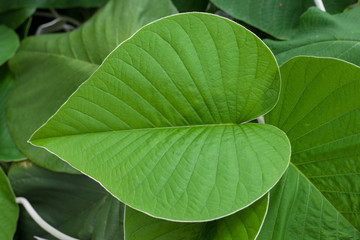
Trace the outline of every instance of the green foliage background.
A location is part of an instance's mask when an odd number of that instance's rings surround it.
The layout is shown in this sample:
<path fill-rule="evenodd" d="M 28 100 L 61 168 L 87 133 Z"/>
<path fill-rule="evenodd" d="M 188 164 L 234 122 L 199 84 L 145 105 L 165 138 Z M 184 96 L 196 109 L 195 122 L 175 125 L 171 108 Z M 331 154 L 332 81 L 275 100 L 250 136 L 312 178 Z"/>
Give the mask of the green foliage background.
<path fill-rule="evenodd" d="M 32 239 L 36 236 L 48 239 L 56 239 L 37 225 L 22 207 L 16 205 L 16 197 L 26 197 L 48 224 L 77 239 L 163 239 L 360 239 L 360 38 L 360 8 L 355 0 L 324 0 L 326 12 L 319 10 L 312 0 L 293 1 L 289 0 L 203 0 L 199 1 L 181 0 L 102 0 L 60 1 L 46 0 L 14 1 L 0 0 L 0 239 Z M 265 124 L 247 123 L 261 116 L 264 115 Z"/>

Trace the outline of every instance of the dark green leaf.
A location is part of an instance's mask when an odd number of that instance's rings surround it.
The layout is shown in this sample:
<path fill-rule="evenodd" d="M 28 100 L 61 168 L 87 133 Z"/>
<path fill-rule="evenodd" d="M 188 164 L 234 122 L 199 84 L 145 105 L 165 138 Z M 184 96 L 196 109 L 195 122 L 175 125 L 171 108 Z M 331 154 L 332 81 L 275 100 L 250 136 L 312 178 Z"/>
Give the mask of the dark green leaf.
<path fill-rule="evenodd" d="M 85 7 L 95 7 L 104 5 L 108 0 L 53 0 L 10 0 L 12 1 L 6 0 L 0 0 L 0 12 L 3 12 L 12 9 L 29 8 L 27 7 L 34 8 L 64 8 Z"/>
<path fill-rule="evenodd" d="M 12 240 L 15 232 L 17 222 L 18 214 L 18 207 L 15 201 L 15 197 L 8 180 L 6 176 L 0 166 L 0 239 L 5 240 Z"/>
<path fill-rule="evenodd" d="M 15 84 L 15 81 L 7 68 L 3 67 L 4 68 L 0 68 L 0 161 L 7 161 L 20 160 L 25 158 L 19 151 L 16 147 L 11 137 L 6 124 L 5 112 L 5 108 L 8 97 Z"/>
<path fill-rule="evenodd" d="M 190 223 L 186 223 L 172 222 L 159 219 L 153 218 L 126 206 L 125 221 L 125 240 L 134 240 L 138 239 L 147 240 L 165 240 L 169 239 L 174 240 L 240 240 L 245 240 L 256 239 L 256 238 L 265 218 L 267 212 L 269 193 L 247 208 L 224 218 L 210 222 Z"/>
<path fill-rule="evenodd" d="M 10 97 L 8 107 L 8 125 L 16 143 L 25 155 L 31 160 L 42 166 L 58 171 L 74 172 L 74 170 L 56 157 L 41 149 L 33 147 L 26 142 L 32 133 L 51 116 L 81 83 L 89 77 L 111 50 L 124 40 L 129 37 L 139 28 L 145 24 L 158 18 L 176 12 L 170 0 L 161 0 L 157 6 L 150 0 L 142 0 L 138 1 L 124 0 L 122 1 L 111 1 L 90 20 L 77 30 L 70 33 L 45 35 L 28 38 L 24 40 L 18 53 L 11 63 L 12 70 L 15 74 L 17 85 L 12 96 Z"/>
<path fill-rule="evenodd" d="M 249 24 L 279 39 L 290 39 L 297 31 L 297 27 L 299 23 L 300 17 L 308 8 L 315 5 L 313 0 L 234 0 L 210 0 L 217 6 L 232 16 Z M 354 2 L 353 0 L 324 0 L 324 4 L 327 11 L 334 13 L 343 11 L 348 5 Z"/>
<path fill-rule="evenodd" d="M 0 24 L 2 24 L 14 29 L 18 28 L 22 23 L 34 13 L 35 9 L 36 8 L 22 8 L 18 9 L 11 10 L 4 12 L 0 12 Z"/>
<path fill-rule="evenodd" d="M 310 55 L 315 56 L 340 58 L 358 65 L 360 65 L 360 11 L 360 7 L 356 7 L 346 12 L 335 15 L 331 15 L 316 8 L 311 8 L 303 15 L 300 23 L 299 30 L 295 36 L 291 40 L 285 41 L 279 41 L 267 40 L 266 43 L 274 52 L 279 63 L 282 64 L 291 58 L 300 55 Z"/>
<path fill-rule="evenodd" d="M 16 195 L 27 198 L 42 218 L 54 227 L 66 234 L 80 239 L 103 240 L 123 239 L 123 232 L 122 225 L 124 212 L 124 208 L 123 204 L 109 194 L 97 183 L 85 176 L 75 175 L 63 173 L 55 173 L 39 167 L 28 162 L 23 162 L 13 165 L 10 169 L 9 174 L 9 178 Z M 21 211 L 18 233 L 19 238 L 23 240 L 32 239 L 34 235 L 48 239 L 55 239 L 52 236 L 42 230 L 30 217 L 25 211 Z"/>
<path fill-rule="evenodd" d="M 4 63 L 14 55 L 19 45 L 19 40 L 17 34 L 11 29 L 3 25 L 0 25 L 0 66 Z"/>
<path fill-rule="evenodd" d="M 209 2 L 209 0 L 195 0 L 197 1 L 191 0 L 173 0 L 173 2 L 176 7 L 179 11 L 179 12 L 198 11 L 205 11 Z"/>

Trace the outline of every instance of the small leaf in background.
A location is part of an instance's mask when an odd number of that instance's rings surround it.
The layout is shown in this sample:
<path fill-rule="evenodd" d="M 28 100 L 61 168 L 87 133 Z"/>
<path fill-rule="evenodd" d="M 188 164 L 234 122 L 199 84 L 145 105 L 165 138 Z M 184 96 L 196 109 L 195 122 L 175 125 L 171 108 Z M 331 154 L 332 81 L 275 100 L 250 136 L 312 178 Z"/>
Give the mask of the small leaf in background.
<path fill-rule="evenodd" d="M 308 8 L 315 5 L 313 0 L 235 0 L 211 0 L 211 2 L 232 16 L 273 36 L 279 39 L 288 39 L 295 35 L 299 23 L 300 17 Z M 354 0 L 324 0 L 325 9 L 331 13 L 342 12 L 347 6 L 354 2 Z"/>
<path fill-rule="evenodd" d="M 279 102 L 275 108 L 265 117 L 265 121 L 278 127 L 287 133 L 292 145 L 292 152 L 290 168 L 277 187 L 272 190 L 268 217 L 265 222 L 264 231 L 260 239 L 293 239 L 302 236 L 306 239 L 330 239 L 336 236 L 340 239 L 359 239 L 360 221 L 360 121 L 360 68 L 352 64 L 336 59 L 308 57 L 296 57 L 284 64 L 281 68 L 283 84 Z"/>
<path fill-rule="evenodd" d="M 3 64 L 14 55 L 16 51 L 19 46 L 19 40 L 17 34 L 11 29 L 3 25 L 0 25 L 0 66 Z"/>
<path fill-rule="evenodd" d="M 8 161 L 21 160 L 25 158 L 19 151 L 16 147 L 11 137 L 6 124 L 5 109 L 6 103 L 9 95 L 15 84 L 15 81 L 9 71 L 6 67 L 1 67 L 0 70 L 0 161 Z"/>
<path fill-rule="evenodd" d="M 280 65 L 287 61 L 291 58 L 300 55 L 308 55 L 324 57 L 333 57 L 338 58 L 360 65 L 360 16 L 360 7 L 356 7 L 340 14 L 331 15 L 316 8 L 311 8 L 302 16 L 298 32 L 291 40 L 285 41 L 281 41 L 267 40 L 265 41 L 274 53 Z"/>
<path fill-rule="evenodd" d="M 165 240 L 169 239 L 174 240 L 237 240 L 251 240 L 256 239 L 266 215 L 268 207 L 269 193 L 245 209 L 221 219 L 209 222 L 190 223 L 172 222 L 150 217 L 129 207 L 126 207 L 124 221 L 125 240 L 134 240 L 138 239 L 147 240 Z"/>
<path fill-rule="evenodd" d="M 178 10 L 180 12 L 199 11 L 205 11 L 209 3 L 209 0 L 195 0 L 197 1 L 191 0 L 172 0 L 174 4 Z"/>
<path fill-rule="evenodd" d="M 128 205 L 157 217 L 183 221 L 198 221 L 215 219 L 230 214 L 248 206 L 265 194 L 279 180 L 289 163 L 290 146 L 286 135 L 278 129 L 264 124 L 241 124 L 268 112 L 274 105 L 278 98 L 280 79 L 277 65 L 273 55 L 260 39 L 241 26 L 227 19 L 214 15 L 202 13 L 187 13 L 164 18 L 144 27 L 110 54 L 98 70 L 81 86 L 49 121 L 32 136 L 31 143 L 46 148 L 74 166 L 97 180 L 113 194 Z"/>
<path fill-rule="evenodd" d="M 17 223 L 18 217 L 18 213 L 19 211 L 18 206 L 15 201 L 15 197 L 8 180 L 6 176 L 0 166 L 0 239 L 5 240 L 12 240 L 14 235 Z"/>
<path fill-rule="evenodd" d="M 28 7 L 33 8 L 65 8 L 84 7 L 88 8 L 89 7 L 95 7 L 104 5 L 109 0 L 79 0 L 75 1 L 67 0 L 14 0 L 8 1 L 10 0 L 0 0 L 0 12 L 2 12 L 13 9 L 28 8 Z"/>
<path fill-rule="evenodd" d="M 122 1 L 111 1 L 90 20 L 78 29 L 70 33 L 42 35 L 28 38 L 24 40 L 17 54 L 11 61 L 11 69 L 14 73 L 17 81 L 17 85 L 9 100 L 8 107 L 7 123 L 14 139 L 21 151 L 32 161 L 42 166 L 56 171 L 75 172 L 75 170 L 53 155 L 44 150 L 32 146 L 26 142 L 34 131 L 40 127 L 63 103 L 77 88 L 81 83 L 89 77 L 107 55 L 121 42 L 129 37 L 143 25 L 159 18 L 177 12 L 170 0 L 162 0 L 155 6 L 151 0 L 143 0 L 137 1 L 126 0 Z"/>
<path fill-rule="evenodd" d="M 123 239 L 123 227 L 124 205 L 108 193 L 97 183 L 86 176 L 52 172 L 37 166 L 29 162 L 22 162 L 13 165 L 10 169 L 9 174 L 9 178 L 15 192 L 18 197 L 25 197 L 44 220 L 57 229 L 70 236 L 81 239 L 98 240 Z M 48 239 L 56 239 L 39 227 L 22 208 L 16 236 L 23 240 L 34 240 L 33 235 Z"/>
<path fill-rule="evenodd" d="M 6 25 L 8 27 L 14 29 L 18 28 L 21 24 L 35 12 L 35 8 L 19 8 L 21 9 L 16 9 L 3 12 L 2 13 L 0 8 L 0 24 Z"/>

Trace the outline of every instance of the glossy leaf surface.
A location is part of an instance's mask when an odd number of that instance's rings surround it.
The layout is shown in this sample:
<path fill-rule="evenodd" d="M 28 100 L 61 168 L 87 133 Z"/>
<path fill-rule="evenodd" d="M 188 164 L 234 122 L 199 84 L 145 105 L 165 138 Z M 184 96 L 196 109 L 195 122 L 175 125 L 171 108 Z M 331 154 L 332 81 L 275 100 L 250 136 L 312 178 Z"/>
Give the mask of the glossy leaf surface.
<path fill-rule="evenodd" d="M 272 191 L 269 212 L 261 239 L 289 239 L 304 234 L 304 239 L 359 239 L 360 219 L 360 160 L 359 156 L 360 144 L 360 68 L 352 64 L 339 60 L 327 58 L 297 57 L 284 64 L 281 68 L 283 87 L 278 105 L 265 118 L 266 122 L 277 126 L 287 133 L 292 145 L 291 167 L 281 183 Z"/>
<path fill-rule="evenodd" d="M 6 103 L 9 95 L 15 84 L 15 81 L 7 68 L 3 67 L 0 70 L 0 161 L 7 161 L 20 160 L 25 158 L 19 151 L 16 147 L 11 137 L 6 124 L 5 109 Z"/>
<path fill-rule="evenodd" d="M 17 85 L 9 100 L 8 109 L 8 125 L 16 144 L 29 159 L 42 166 L 57 171 L 75 172 L 72 168 L 44 150 L 36 148 L 26 142 L 34 131 L 44 123 L 78 87 L 84 81 L 89 77 L 107 55 L 121 42 L 132 35 L 137 29 L 149 22 L 170 14 L 176 12 L 170 0 L 159 0 L 159 6 L 153 5 L 151 0 L 132 1 L 125 0 L 123 1 L 111 1 L 90 20 L 77 30 L 70 33 L 42 35 L 25 39 L 18 53 L 11 62 L 11 69 L 15 74 Z"/>
<path fill-rule="evenodd" d="M 256 238 L 265 218 L 268 207 L 269 193 L 247 208 L 227 217 L 217 220 L 209 222 L 191 223 L 180 223 L 167 221 L 159 219 L 153 218 L 126 206 L 125 221 L 125 240 L 133 240 L 137 239 L 150 240 L 168 240 L 166 239 L 179 240 L 183 239 L 190 240 L 236 240 L 240 239 L 245 240 L 256 239 Z"/>
<path fill-rule="evenodd" d="M 316 8 L 311 8 L 302 16 L 298 32 L 291 40 L 285 41 L 276 41 L 266 40 L 267 45 L 271 48 L 280 64 L 282 64 L 291 58 L 300 55 L 308 55 L 324 57 L 331 57 L 338 58 L 360 65 L 360 58 L 358 57 L 360 54 L 360 16 L 360 7 L 356 7 L 348 11 L 340 14 L 332 15 L 323 12 Z"/>
<path fill-rule="evenodd" d="M 14 55 L 19 45 L 19 41 L 18 37 L 14 31 L 4 25 L 0 25 L 0 66 L 4 63 Z"/>
<path fill-rule="evenodd" d="M 1 211 L 0 218 L 0 238 L 6 240 L 12 240 L 16 229 L 18 214 L 18 207 L 15 201 L 15 197 L 8 180 L 1 168 L 0 169 L 0 213 Z"/>
<path fill-rule="evenodd" d="M 73 237 L 81 239 L 104 240 L 123 239 L 123 227 L 124 205 L 108 193 L 97 183 L 88 177 L 84 176 L 52 172 L 36 166 L 29 162 L 22 162 L 11 166 L 9 173 L 9 178 L 15 192 L 19 196 L 26 197 L 42 218 L 57 229 Z M 20 218 L 17 232 L 19 239 L 28 240 L 32 240 L 34 235 L 51 240 L 55 238 L 43 230 L 34 222 L 22 207 L 20 213 Z"/>
<path fill-rule="evenodd" d="M 278 99 L 279 83 L 278 68 L 272 54 L 260 40 L 247 30 L 229 20 L 213 15 L 201 13 L 190 13 L 172 16 L 155 22 L 143 28 L 109 55 L 100 68 L 85 82 L 47 123 L 32 136 L 31 143 L 44 147 L 100 182 L 124 203 L 158 217 L 183 221 L 198 221 L 214 219 L 233 213 L 249 205 L 262 196 L 278 181 L 288 165 L 290 148 L 286 135 L 272 126 L 260 124 L 240 124 L 268 112 Z"/>
<path fill-rule="evenodd" d="M 265 0 L 267 1 L 259 0 L 210 0 L 221 9 L 228 13 L 232 16 L 249 24 L 279 39 L 289 39 L 297 32 L 297 28 L 299 23 L 300 17 L 308 8 L 315 5 L 313 0 Z M 333 0 L 323 0 L 327 12 L 333 13 L 341 12 L 350 4 L 354 2 L 353 0 L 345 0 L 341 1 Z"/>

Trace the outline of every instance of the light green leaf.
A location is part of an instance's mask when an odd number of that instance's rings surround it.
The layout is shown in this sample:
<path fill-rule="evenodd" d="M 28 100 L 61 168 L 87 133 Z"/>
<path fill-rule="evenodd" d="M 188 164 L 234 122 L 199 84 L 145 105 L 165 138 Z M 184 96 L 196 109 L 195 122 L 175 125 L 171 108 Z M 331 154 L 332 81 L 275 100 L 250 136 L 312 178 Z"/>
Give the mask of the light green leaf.
<path fill-rule="evenodd" d="M 272 112 L 265 116 L 266 122 L 277 126 L 287 133 L 292 145 L 291 167 L 282 181 L 272 192 L 269 214 L 265 223 L 263 239 L 359 239 L 360 219 L 360 99 L 359 91 L 360 87 L 360 68 L 356 66 L 337 59 L 306 57 L 296 57 L 284 64 L 281 68 L 283 84 L 279 102 Z"/>
<path fill-rule="evenodd" d="M 315 5 L 313 0 L 234 0 L 211 0 L 214 4 L 232 16 L 249 24 L 279 39 L 290 39 L 297 31 L 297 27 L 299 23 L 300 16 L 310 7 Z M 336 0 L 324 0 L 324 4 L 328 12 L 332 13 L 341 12 L 350 4 L 354 2 L 353 0 L 344 0 L 340 1 Z"/>
<path fill-rule="evenodd" d="M 0 238 L 4 240 L 12 240 L 16 229 L 18 214 L 18 207 L 15 201 L 15 197 L 8 180 L 6 176 L 0 166 L 0 223 Z"/>
<path fill-rule="evenodd" d="M 39 167 L 28 162 L 23 162 L 14 165 L 10 168 L 9 175 L 10 181 L 17 196 L 21 196 L 27 198 L 42 218 L 57 229 L 69 235 L 80 239 L 103 240 L 123 239 L 123 227 L 124 205 L 108 193 L 96 182 L 85 176 L 75 175 L 63 173 L 55 173 Z M 48 239 L 57 239 L 45 232 L 30 218 L 26 211 L 20 211 L 20 218 L 17 232 L 19 239 L 26 240 L 34 240 L 33 235 Z"/>
<path fill-rule="evenodd" d="M 34 8 L 22 8 L 18 9 L 15 9 L 3 12 L 0 11 L 0 24 L 3 24 L 9 27 L 10 28 L 16 29 L 17 28 L 28 18 L 34 13 L 36 9 Z"/>
<path fill-rule="evenodd" d="M 285 41 L 280 41 L 266 40 L 267 45 L 273 50 L 279 63 L 282 64 L 291 58 L 300 55 L 308 55 L 324 57 L 333 57 L 338 58 L 360 65 L 360 27 L 360 7 L 356 7 L 344 13 L 335 15 L 331 15 L 316 8 L 311 8 L 302 16 L 298 32 L 291 40 Z"/>
<path fill-rule="evenodd" d="M 257 37 L 241 26 L 227 19 L 214 15 L 202 13 L 190 13 L 171 16 L 155 22 L 143 28 L 109 55 L 100 68 L 83 84 L 51 119 L 32 136 L 31 143 L 44 147 L 95 179 L 126 204 L 157 217 L 183 221 L 199 221 L 219 218 L 244 208 L 265 194 L 279 179 L 288 166 L 290 147 L 286 135 L 272 126 L 260 124 L 240 124 L 268 112 L 277 101 L 280 81 L 277 64 L 271 52 Z"/>
<path fill-rule="evenodd" d="M 85 7 L 95 7 L 100 6 L 105 4 L 108 0 L 79 0 L 75 1 L 71 0 L 10 0 L 12 1 L 6 0 L 0 0 L 0 11 L 6 11 L 10 9 L 17 9 L 26 7 L 45 8 L 64 8 Z"/>
<path fill-rule="evenodd" d="M 34 131 L 46 121 L 77 88 L 83 81 L 87 79 L 109 53 L 121 42 L 132 35 L 137 29 L 149 22 L 172 13 L 176 12 L 170 0 L 161 0 L 158 5 L 154 5 L 152 0 L 142 0 L 136 1 L 125 0 L 121 1 L 111 1 L 90 20 L 77 30 L 70 33 L 46 35 L 31 37 L 24 40 L 18 53 L 11 62 L 11 69 L 15 74 L 17 85 L 8 103 L 8 125 L 16 143 L 22 152 L 32 161 L 47 168 L 57 171 L 75 172 L 72 168 L 44 150 L 36 148 L 26 142 Z"/>
<path fill-rule="evenodd" d="M 209 0 L 199 0 L 195 1 L 191 0 L 172 0 L 174 4 L 180 12 L 195 11 L 205 11 L 207 6 L 209 2 Z"/>
<path fill-rule="evenodd" d="M 165 240 L 169 239 L 174 240 L 240 240 L 238 239 L 245 240 L 256 239 L 266 215 L 268 207 L 269 193 L 247 208 L 227 217 L 217 220 L 209 222 L 191 223 L 180 223 L 167 221 L 151 217 L 130 208 L 126 206 L 125 215 L 125 229 L 125 240 L 134 240 L 138 239 L 147 240 Z"/>
<path fill-rule="evenodd" d="M 8 97 L 15 84 L 15 82 L 11 74 L 7 68 L 3 67 L 4 68 L 0 68 L 0 161 L 8 161 L 21 160 L 25 158 L 19 151 L 16 147 L 11 137 L 6 124 L 5 112 L 5 108 Z"/>
<path fill-rule="evenodd" d="M 19 40 L 17 34 L 11 29 L 3 25 L 0 25 L 0 66 L 4 63 L 14 55 L 19 45 Z"/>

